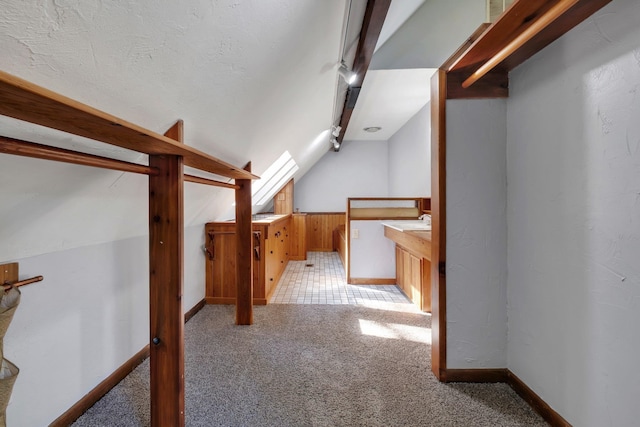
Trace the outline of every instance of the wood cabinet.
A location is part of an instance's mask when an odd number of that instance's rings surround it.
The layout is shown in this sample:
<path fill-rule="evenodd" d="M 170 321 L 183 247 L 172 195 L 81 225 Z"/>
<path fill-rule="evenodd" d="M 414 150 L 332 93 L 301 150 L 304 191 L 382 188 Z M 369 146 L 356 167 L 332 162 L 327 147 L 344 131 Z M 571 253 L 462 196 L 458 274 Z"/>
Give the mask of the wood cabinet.
<path fill-rule="evenodd" d="M 271 296 L 290 258 L 291 215 L 274 215 L 273 217 L 253 222 L 253 303 L 257 305 L 265 305 Z M 235 222 L 215 222 L 205 224 L 207 258 L 206 267 L 206 286 L 205 299 L 208 304 L 236 304 L 236 264 L 235 259 L 236 249 Z"/>
<path fill-rule="evenodd" d="M 430 240 L 419 234 L 425 234 L 427 233 L 409 232 L 410 233 L 402 232 L 385 227 L 385 235 L 396 242 L 395 254 L 396 258 L 396 283 L 410 300 L 424 311 L 431 312 L 431 263 L 429 258 L 430 252 Z M 430 231 L 428 235 L 430 238 Z"/>
<path fill-rule="evenodd" d="M 397 284 L 403 291 L 410 300 L 424 311 L 431 312 L 430 283 L 430 260 L 416 256 L 397 244 L 396 246 L 396 276 Z"/>
<path fill-rule="evenodd" d="M 290 255 L 290 260 L 307 260 L 306 229 L 306 222 L 307 214 L 293 213 L 291 220 L 291 227 L 290 244 L 291 248 Z"/>

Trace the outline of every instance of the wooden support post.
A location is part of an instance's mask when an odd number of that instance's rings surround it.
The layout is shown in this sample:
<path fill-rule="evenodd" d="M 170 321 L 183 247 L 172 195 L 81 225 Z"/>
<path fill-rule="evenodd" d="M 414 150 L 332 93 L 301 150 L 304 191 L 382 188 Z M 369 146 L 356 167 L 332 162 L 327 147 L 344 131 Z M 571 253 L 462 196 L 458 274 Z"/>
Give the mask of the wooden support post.
<path fill-rule="evenodd" d="M 441 68 L 433 76 L 431 80 L 431 142 L 431 187 L 432 236 L 431 257 L 431 305 L 432 317 L 431 324 L 432 346 L 432 371 L 440 381 L 446 381 L 446 240 L 446 99 L 447 73 Z"/>
<path fill-rule="evenodd" d="M 252 270 L 253 264 L 253 255 L 252 244 L 253 240 L 252 231 L 252 208 L 251 179 L 236 179 L 236 184 L 240 187 L 235 191 L 236 205 L 236 284 L 237 288 L 236 311 L 236 325 L 251 325 L 253 322 L 253 274 Z M 250 172 L 252 170 L 250 161 L 243 170 Z"/>
<path fill-rule="evenodd" d="M 183 160 L 182 156 L 166 155 L 149 155 L 149 164 L 160 172 L 157 176 L 150 176 L 149 181 L 150 278 L 150 362 L 151 426 L 185 426 L 184 415 L 184 330 L 182 297 L 183 293 L 183 232 L 184 222 L 183 205 Z"/>

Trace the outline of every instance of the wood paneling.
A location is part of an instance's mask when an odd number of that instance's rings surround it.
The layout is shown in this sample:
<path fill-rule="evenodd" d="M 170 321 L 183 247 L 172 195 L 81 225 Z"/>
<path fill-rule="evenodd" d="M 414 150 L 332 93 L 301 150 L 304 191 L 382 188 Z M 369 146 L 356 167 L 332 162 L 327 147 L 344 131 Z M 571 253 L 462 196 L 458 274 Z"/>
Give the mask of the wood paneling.
<path fill-rule="evenodd" d="M 184 317 L 182 305 L 183 287 L 183 234 L 184 226 L 183 213 L 184 209 L 183 194 L 183 164 L 181 156 L 164 156 L 152 155 L 149 159 L 150 166 L 158 169 L 160 173 L 156 176 L 149 176 L 150 308 L 150 357 L 151 425 L 156 426 L 184 426 Z"/>
<path fill-rule="evenodd" d="M 294 203 L 293 199 L 294 195 L 294 182 L 292 178 L 274 197 L 273 201 L 274 203 L 274 214 L 293 214 L 293 207 Z"/>
<path fill-rule="evenodd" d="M 128 149 L 152 155 L 174 155 L 183 157 L 185 165 L 227 177 L 245 179 L 257 179 L 258 177 L 223 161 L 179 142 L 167 136 L 161 135 L 46 89 L 4 72 L 0 71 L 0 115 L 10 117 Z"/>
<path fill-rule="evenodd" d="M 258 221 L 252 223 L 252 252 L 249 258 L 253 260 L 252 273 L 253 305 L 265 305 L 273 292 L 290 257 L 290 246 L 291 216 L 284 216 L 271 222 Z M 230 222 L 206 223 L 205 232 L 207 241 L 206 282 L 206 289 L 205 298 L 208 304 L 236 304 L 236 253 L 235 222 Z"/>
<path fill-rule="evenodd" d="M 306 229 L 307 214 L 292 214 L 291 236 L 290 243 L 291 247 L 290 256 L 291 260 L 307 260 Z"/>
<path fill-rule="evenodd" d="M 407 297 L 423 311 L 430 311 L 430 296 L 426 297 L 428 301 L 428 307 L 424 305 L 425 294 L 430 294 L 431 290 L 429 286 L 430 282 L 428 279 L 425 283 L 424 277 L 431 273 L 426 272 L 430 265 L 429 260 L 423 258 L 419 255 L 414 254 L 411 250 L 396 244 L 395 252 L 396 260 L 396 284 L 400 287 Z"/>
<path fill-rule="evenodd" d="M 333 243 L 333 231 L 337 229 L 339 225 L 345 225 L 346 221 L 346 214 L 343 212 L 336 212 L 332 213 L 307 213 L 307 250 L 311 251 L 330 252 L 335 250 Z"/>
<path fill-rule="evenodd" d="M 446 98 L 447 76 L 445 71 L 441 69 L 434 74 L 431 81 L 431 176 L 432 184 L 431 199 L 432 221 L 431 264 L 432 351 L 432 370 L 436 377 L 441 380 L 444 378 L 446 369 L 446 178 Z"/>
<path fill-rule="evenodd" d="M 251 179 L 236 179 L 236 184 L 240 187 L 235 191 L 236 209 L 236 219 L 235 224 L 236 230 L 236 250 L 235 254 L 236 260 L 236 325 L 249 325 L 253 324 L 253 288 L 252 284 L 253 250 L 252 219 L 252 204 L 251 183 Z M 248 163 L 244 168 L 247 172 L 251 172 L 251 163 Z"/>

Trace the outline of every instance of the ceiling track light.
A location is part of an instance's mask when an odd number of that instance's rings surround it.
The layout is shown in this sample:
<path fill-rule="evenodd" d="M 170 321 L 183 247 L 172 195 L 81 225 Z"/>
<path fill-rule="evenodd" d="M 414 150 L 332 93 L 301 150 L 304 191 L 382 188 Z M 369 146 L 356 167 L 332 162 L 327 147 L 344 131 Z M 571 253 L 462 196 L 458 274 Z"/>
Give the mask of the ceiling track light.
<path fill-rule="evenodd" d="M 332 126 L 332 135 L 337 138 L 338 137 L 339 137 L 341 129 L 342 129 L 341 126 Z"/>
<path fill-rule="evenodd" d="M 339 151 L 341 144 L 342 143 L 338 142 L 336 138 L 331 138 L 330 142 L 332 143 L 334 151 Z"/>
<path fill-rule="evenodd" d="M 357 74 L 348 68 L 346 64 L 342 61 L 338 70 L 339 75 L 341 76 L 348 85 L 352 85 L 356 81 L 357 77 Z"/>

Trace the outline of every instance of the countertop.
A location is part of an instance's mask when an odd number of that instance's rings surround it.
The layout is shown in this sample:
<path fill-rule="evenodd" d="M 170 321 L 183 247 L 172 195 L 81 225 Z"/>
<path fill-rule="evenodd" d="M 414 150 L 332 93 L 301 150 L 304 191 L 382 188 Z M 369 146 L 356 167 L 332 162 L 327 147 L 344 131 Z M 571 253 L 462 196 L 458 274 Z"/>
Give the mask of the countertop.
<path fill-rule="evenodd" d="M 404 222 L 406 221 L 388 221 L 383 222 L 384 228 L 384 235 L 400 246 L 420 257 L 430 260 L 431 258 L 431 230 L 424 230 L 405 228 L 393 223 Z"/>

